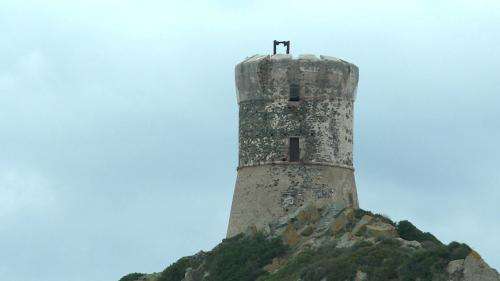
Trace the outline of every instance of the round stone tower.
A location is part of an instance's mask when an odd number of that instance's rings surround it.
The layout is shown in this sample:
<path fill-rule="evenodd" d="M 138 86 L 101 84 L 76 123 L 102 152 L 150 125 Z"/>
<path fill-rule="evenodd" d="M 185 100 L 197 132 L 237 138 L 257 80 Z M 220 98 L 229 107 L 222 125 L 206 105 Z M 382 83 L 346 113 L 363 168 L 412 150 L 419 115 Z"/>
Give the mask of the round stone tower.
<path fill-rule="evenodd" d="M 235 70 L 237 97 L 239 108 L 239 164 L 227 235 L 229 237 L 245 231 L 249 226 L 263 229 L 276 219 L 310 202 L 320 205 L 334 203 L 344 206 L 358 207 L 353 164 L 353 104 L 355 99 L 358 79 L 358 69 L 355 65 L 333 57 L 309 55 L 301 55 L 297 59 L 287 54 L 255 55 L 238 64 Z"/>

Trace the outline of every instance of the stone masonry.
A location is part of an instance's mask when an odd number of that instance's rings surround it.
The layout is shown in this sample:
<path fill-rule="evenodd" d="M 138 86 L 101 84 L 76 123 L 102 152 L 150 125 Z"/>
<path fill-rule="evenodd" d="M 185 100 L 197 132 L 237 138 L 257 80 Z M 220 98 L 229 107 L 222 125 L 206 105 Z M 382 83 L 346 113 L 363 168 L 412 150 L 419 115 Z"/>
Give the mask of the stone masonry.
<path fill-rule="evenodd" d="M 358 78 L 358 69 L 355 65 L 336 58 L 325 56 L 304 55 L 294 58 L 290 55 L 280 54 L 276 55 L 255 55 L 238 64 L 235 69 L 237 96 L 239 107 L 239 164 L 227 235 L 229 237 L 245 231 L 249 228 L 266 229 L 272 221 L 294 211 L 305 204 L 314 201 L 316 205 L 335 203 L 357 208 L 358 202 L 354 177 L 353 158 L 353 106 L 356 94 Z"/>

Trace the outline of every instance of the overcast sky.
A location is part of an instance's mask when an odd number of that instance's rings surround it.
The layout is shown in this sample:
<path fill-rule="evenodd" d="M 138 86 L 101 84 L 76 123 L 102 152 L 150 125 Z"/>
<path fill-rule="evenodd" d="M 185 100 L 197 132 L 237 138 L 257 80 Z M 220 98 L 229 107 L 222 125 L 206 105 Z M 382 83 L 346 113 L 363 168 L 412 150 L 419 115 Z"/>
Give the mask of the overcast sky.
<path fill-rule="evenodd" d="M 292 40 L 292 54 L 311 53 L 336 56 L 357 64 L 361 72 L 355 114 L 355 164 L 360 207 L 389 215 L 394 220 L 407 219 L 446 242 L 455 240 L 465 242 L 481 253 L 489 264 L 500 269 L 500 148 L 500 3 L 496 1 L 316 1 L 133 1 L 129 0 L 43 1 L 3 0 L 0 6 L 0 208 L 0 277 L 10 281 L 115 281 L 128 272 L 158 272 L 177 258 L 214 247 L 225 236 L 236 173 L 237 157 L 237 108 L 234 85 L 234 65 L 249 55 L 271 53 L 273 40 Z"/>

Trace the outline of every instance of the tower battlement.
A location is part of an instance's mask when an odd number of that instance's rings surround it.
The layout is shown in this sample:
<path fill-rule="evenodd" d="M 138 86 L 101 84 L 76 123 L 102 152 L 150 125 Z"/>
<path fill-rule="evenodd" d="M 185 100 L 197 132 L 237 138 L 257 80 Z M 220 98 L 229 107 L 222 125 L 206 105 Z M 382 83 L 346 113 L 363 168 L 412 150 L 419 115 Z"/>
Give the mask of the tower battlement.
<path fill-rule="evenodd" d="M 294 58 L 290 55 L 255 55 L 246 59 L 235 67 L 235 73 L 239 112 L 239 153 L 238 172 L 228 231 L 229 237 L 244 231 L 249 227 L 266 228 L 269 223 L 307 203 L 324 204 L 336 203 L 345 206 L 357 207 L 358 203 L 354 178 L 353 157 L 353 111 L 358 79 L 358 69 L 355 65 L 336 58 L 325 56 L 304 55 Z"/>
<path fill-rule="evenodd" d="M 355 98 L 358 79 L 358 67 L 348 62 L 329 56 L 299 55 L 297 59 L 288 54 L 277 54 L 275 55 L 255 55 L 248 58 L 236 66 L 235 73 L 238 103 L 245 102 L 251 100 L 274 99 L 289 99 L 290 84 L 297 84 L 301 93 L 301 99 L 328 98 L 346 98 L 354 100 Z"/>

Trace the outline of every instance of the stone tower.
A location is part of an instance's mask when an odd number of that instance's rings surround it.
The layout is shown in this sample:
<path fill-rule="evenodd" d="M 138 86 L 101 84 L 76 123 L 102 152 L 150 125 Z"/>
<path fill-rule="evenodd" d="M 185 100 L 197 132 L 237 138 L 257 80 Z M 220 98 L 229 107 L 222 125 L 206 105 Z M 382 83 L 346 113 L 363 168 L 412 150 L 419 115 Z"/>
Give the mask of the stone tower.
<path fill-rule="evenodd" d="M 229 237 L 245 231 L 249 226 L 264 230 L 269 223 L 309 202 L 321 205 L 335 203 L 345 206 L 358 207 L 353 164 L 353 106 L 356 95 L 358 76 L 358 69 L 355 65 L 333 57 L 309 55 L 304 55 L 294 58 L 288 54 L 255 55 L 238 64 L 235 69 L 237 96 L 239 107 L 239 164 L 227 235 Z"/>

